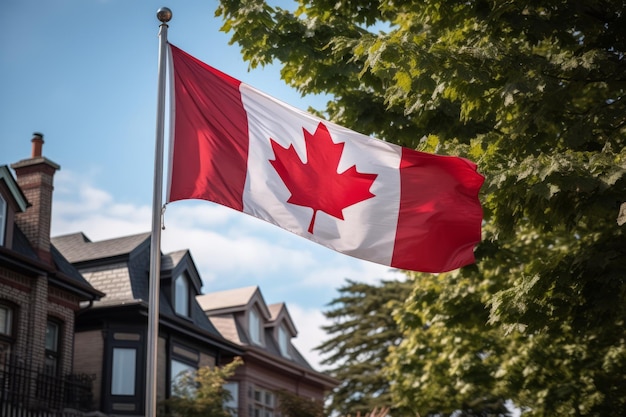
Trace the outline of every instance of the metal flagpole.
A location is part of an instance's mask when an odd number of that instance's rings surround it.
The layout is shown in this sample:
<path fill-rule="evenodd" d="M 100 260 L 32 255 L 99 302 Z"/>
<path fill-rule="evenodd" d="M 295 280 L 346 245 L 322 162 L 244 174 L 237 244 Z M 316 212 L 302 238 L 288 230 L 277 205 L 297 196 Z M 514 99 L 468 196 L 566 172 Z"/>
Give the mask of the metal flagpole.
<path fill-rule="evenodd" d="M 159 35 L 158 84 L 156 135 L 152 222 L 150 256 L 149 291 L 146 382 L 146 417 L 156 417 L 158 340 L 160 268 L 160 252 L 162 209 L 163 163 L 165 98 L 166 79 L 167 34 L 168 23 L 172 16 L 170 8 L 162 7 L 157 12 L 157 18 L 161 22 Z"/>

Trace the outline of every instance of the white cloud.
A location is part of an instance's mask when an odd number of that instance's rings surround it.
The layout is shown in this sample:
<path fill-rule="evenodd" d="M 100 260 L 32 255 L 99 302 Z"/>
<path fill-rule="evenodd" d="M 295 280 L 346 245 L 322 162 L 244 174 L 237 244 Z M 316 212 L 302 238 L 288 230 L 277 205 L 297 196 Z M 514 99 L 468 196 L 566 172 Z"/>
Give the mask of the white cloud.
<path fill-rule="evenodd" d="M 91 185 L 87 178 L 83 179 L 69 172 L 65 172 L 56 179 L 53 207 L 52 236 L 78 232 L 84 232 L 90 239 L 94 241 L 124 236 L 149 231 L 150 227 L 151 211 L 148 207 L 139 207 L 129 204 L 116 203 L 112 195 Z"/>
<path fill-rule="evenodd" d="M 196 264 L 208 286 L 217 279 L 227 278 L 233 285 L 237 280 L 252 279 L 264 281 L 263 277 L 282 274 L 286 271 L 293 271 L 303 267 L 311 267 L 314 261 L 308 254 L 286 247 L 276 245 L 271 241 L 253 236 L 240 235 L 235 237 L 219 233 L 209 228 L 198 227 L 191 223 L 182 228 L 173 218 L 171 222 L 166 223 L 166 228 L 162 233 L 162 247 L 165 252 L 183 249 L 189 249 Z"/>

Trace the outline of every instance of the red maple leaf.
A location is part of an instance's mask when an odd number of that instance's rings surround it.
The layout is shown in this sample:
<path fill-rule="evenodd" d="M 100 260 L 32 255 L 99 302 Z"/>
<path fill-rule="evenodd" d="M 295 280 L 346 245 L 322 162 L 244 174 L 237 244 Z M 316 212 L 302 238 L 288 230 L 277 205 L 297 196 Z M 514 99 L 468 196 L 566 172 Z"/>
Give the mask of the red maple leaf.
<path fill-rule="evenodd" d="M 291 193 L 288 203 L 313 208 L 313 215 L 308 230 L 312 234 L 317 211 L 322 211 L 336 218 L 343 220 L 343 209 L 357 203 L 375 196 L 369 191 L 378 174 L 359 173 L 354 165 L 340 174 L 336 171 L 344 148 L 344 143 L 334 143 L 325 125 L 320 122 L 314 134 L 303 128 L 307 153 L 307 162 L 303 163 L 297 154 L 293 145 L 284 148 L 270 138 L 271 145 L 276 159 L 270 162 Z"/>

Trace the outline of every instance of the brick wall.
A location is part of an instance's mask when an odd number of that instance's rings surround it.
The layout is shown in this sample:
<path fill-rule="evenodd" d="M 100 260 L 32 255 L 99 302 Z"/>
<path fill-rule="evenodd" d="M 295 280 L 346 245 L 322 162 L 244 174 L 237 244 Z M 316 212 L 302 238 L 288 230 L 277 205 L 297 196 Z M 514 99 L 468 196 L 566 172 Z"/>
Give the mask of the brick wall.
<path fill-rule="evenodd" d="M 53 182 L 53 176 L 59 166 L 42 157 L 26 160 L 11 165 L 16 173 L 16 179 L 26 198 L 31 205 L 26 211 L 16 215 L 16 223 L 27 237 L 40 258 L 45 261 L 51 262 L 50 247 L 50 240 Z"/>
<path fill-rule="evenodd" d="M 15 318 L 14 319 L 15 327 L 14 332 L 15 340 L 12 349 L 12 353 L 21 357 L 27 357 L 27 350 L 28 342 L 27 337 L 29 333 L 30 313 L 29 305 L 31 288 L 31 278 L 18 274 L 13 271 L 0 266 L 0 299 L 8 301 L 16 306 Z"/>
<path fill-rule="evenodd" d="M 125 300 L 129 300 L 134 299 L 129 277 L 128 264 L 123 261 L 118 264 L 87 268 L 80 269 L 80 273 L 87 279 L 94 288 L 106 294 L 102 299 L 103 301 L 112 299 Z"/>
<path fill-rule="evenodd" d="M 76 333 L 74 341 L 75 352 L 74 355 L 74 372 L 77 374 L 86 374 L 94 377 L 93 386 L 94 404 L 100 404 L 103 375 L 102 376 L 104 352 L 104 338 L 101 330 L 95 330 Z"/>
<path fill-rule="evenodd" d="M 48 287 L 47 316 L 59 320 L 62 324 L 60 345 L 59 347 L 60 353 L 59 364 L 64 374 L 73 373 L 74 338 L 75 322 L 75 312 L 79 307 L 79 300 L 73 295 L 55 287 Z"/>
<path fill-rule="evenodd" d="M 49 288 L 46 276 L 31 277 L 19 274 L 5 267 L 0 267 L 0 300 L 6 300 L 16 306 L 15 316 L 15 339 L 12 349 L 12 353 L 31 362 L 33 367 L 42 367 L 44 362 L 46 327 L 49 318 L 54 318 L 62 324 L 59 343 L 59 375 L 72 374 L 74 318 L 75 309 L 78 309 L 78 301 L 75 296 L 60 289 Z M 51 293 L 55 296 L 53 300 L 48 297 Z"/>

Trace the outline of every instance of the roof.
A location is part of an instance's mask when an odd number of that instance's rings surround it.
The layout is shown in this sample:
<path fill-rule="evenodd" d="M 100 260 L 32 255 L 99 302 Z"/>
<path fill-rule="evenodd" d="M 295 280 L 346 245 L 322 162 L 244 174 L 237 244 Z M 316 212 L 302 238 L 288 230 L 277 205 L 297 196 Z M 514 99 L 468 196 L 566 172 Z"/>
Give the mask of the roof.
<path fill-rule="evenodd" d="M 251 286 L 234 289 L 215 292 L 198 296 L 197 298 L 200 305 L 204 311 L 220 310 L 225 308 L 232 309 L 245 309 L 255 293 L 258 291 L 258 286 Z"/>
<path fill-rule="evenodd" d="M 149 239 L 151 234 L 149 232 L 96 242 L 92 242 L 83 232 L 71 234 L 51 238 L 52 243 L 61 251 L 70 262 L 74 264 L 99 259 L 104 259 L 128 254 L 139 245 Z"/>
<path fill-rule="evenodd" d="M 285 361 L 302 368 L 312 370 L 311 366 L 291 342 L 289 348 L 290 357 L 284 357 L 281 353 L 274 330 L 277 325 L 284 323 L 292 337 L 297 336 L 297 331 L 284 302 L 275 303 L 268 306 L 265 302 L 258 286 L 251 286 L 240 288 L 215 292 L 197 296 L 198 303 L 209 318 L 211 322 L 225 338 L 238 345 L 263 356 L 268 355 L 274 360 Z M 252 343 L 246 330 L 240 321 L 245 313 L 254 307 L 264 312 L 263 322 L 264 326 L 264 346 L 259 346 Z"/>
<path fill-rule="evenodd" d="M 297 336 L 297 331 L 294 323 L 284 302 L 279 303 L 275 303 L 268 306 L 271 316 L 270 325 L 273 326 L 279 323 L 284 322 L 290 332 L 292 337 Z"/>
<path fill-rule="evenodd" d="M 28 239 L 17 225 L 14 224 L 12 244 L 10 248 L 0 246 L 0 256 L 3 262 L 8 262 L 18 267 L 35 272 L 39 276 L 45 276 L 49 282 L 66 290 L 77 295 L 80 300 L 95 300 L 100 298 L 104 295 L 90 284 L 80 273 L 74 266 L 70 264 L 57 249 L 51 246 L 50 251 L 52 263 L 45 262 L 40 258 L 32 247 Z"/>
<path fill-rule="evenodd" d="M 81 232 L 52 238 L 52 243 L 69 259 L 76 265 L 86 279 L 96 288 L 107 295 L 94 304 L 94 308 L 134 305 L 147 306 L 149 298 L 150 268 L 150 232 L 94 242 Z M 222 337 L 203 312 L 198 303 L 192 301 L 190 317 L 182 319 L 175 313 L 171 301 L 162 290 L 159 299 L 160 314 L 178 326 L 186 327 L 193 326 L 220 338 Z M 188 250 L 182 250 L 161 255 L 161 280 L 171 278 L 173 270 L 181 268 L 189 269 L 192 276 L 197 273 Z"/>
<path fill-rule="evenodd" d="M 165 270 L 168 269 L 172 269 L 182 260 L 185 255 L 190 252 L 187 250 L 181 250 L 162 255 L 161 260 L 161 268 Z"/>
<path fill-rule="evenodd" d="M 227 315 L 223 316 L 214 316 L 209 318 L 212 323 L 219 331 L 225 338 L 241 346 L 247 344 L 246 341 L 245 335 L 241 328 L 237 324 L 235 318 L 231 315 Z"/>
<path fill-rule="evenodd" d="M 265 302 L 258 286 L 250 286 L 235 289 L 213 292 L 207 294 L 201 295 L 197 297 L 198 302 L 204 311 L 209 315 L 218 315 L 228 313 L 239 312 L 247 310 L 253 305 L 256 304 L 265 321 L 270 320 L 271 314 Z"/>

